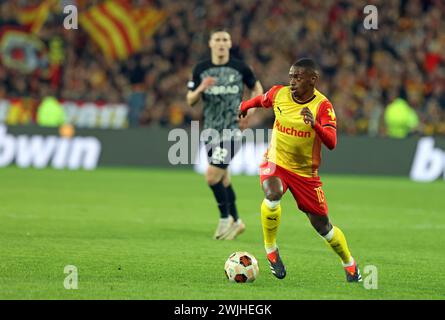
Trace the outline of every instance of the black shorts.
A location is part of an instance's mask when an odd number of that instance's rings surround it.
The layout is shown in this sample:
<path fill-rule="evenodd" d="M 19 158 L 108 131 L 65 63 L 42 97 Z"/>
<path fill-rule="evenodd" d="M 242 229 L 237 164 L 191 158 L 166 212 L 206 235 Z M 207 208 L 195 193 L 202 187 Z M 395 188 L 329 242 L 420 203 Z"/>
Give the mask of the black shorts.
<path fill-rule="evenodd" d="M 231 161 L 239 150 L 240 150 L 242 142 L 240 139 L 233 138 L 230 140 L 222 141 L 218 144 L 214 144 L 210 143 L 206 144 L 206 148 L 208 157 L 209 164 L 217 167 L 222 169 L 226 169 L 229 165 Z"/>

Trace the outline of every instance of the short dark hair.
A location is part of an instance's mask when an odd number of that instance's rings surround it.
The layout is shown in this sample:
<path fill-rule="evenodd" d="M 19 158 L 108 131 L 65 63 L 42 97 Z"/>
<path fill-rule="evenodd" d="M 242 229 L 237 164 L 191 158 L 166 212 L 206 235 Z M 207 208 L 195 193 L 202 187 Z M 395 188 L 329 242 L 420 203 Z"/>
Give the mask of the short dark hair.
<path fill-rule="evenodd" d="M 221 32 L 225 32 L 229 34 L 230 36 L 230 32 L 225 28 L 215 28 L 211 30 L 209 34 L 209 39 L 216 33 Z"/>
<path fill-rule="evenodd" d="M 301 58 L 292 65 L 294 67 L 301 67 L 311 71 L 317 74 L 319 74 L 319 68 L 318 66 L 313 59 L 307 58 Z"/>

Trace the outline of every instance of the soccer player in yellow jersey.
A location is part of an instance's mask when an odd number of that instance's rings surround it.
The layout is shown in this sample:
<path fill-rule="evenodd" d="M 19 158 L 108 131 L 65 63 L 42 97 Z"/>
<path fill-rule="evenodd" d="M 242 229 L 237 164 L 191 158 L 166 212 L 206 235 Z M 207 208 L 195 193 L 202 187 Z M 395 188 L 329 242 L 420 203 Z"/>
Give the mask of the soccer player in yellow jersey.
<path fill-rule="evenodd" d="M 289 73 L 289 86 L 274 86 L 266 93 L 241 103 L 239 117 L 245 117 L 249 108 L 274 108 L 275 119 L 271 142 L 265 157 L 265 161 L 260 165 L 260 175 L 261 185 L 265 194 L 265 198 L 261 206 L 261 214 L 264 242 L 268 260 L 273 274 L 279 279 L 283 279 L 287 273 L 280 256 L 276 241 L 277 233 L 281 218 L 280 200 L 286 191 L 290 190 L 300 210 L 306 214 L 315 230 L 324 238 L 327 243 L 340 257 L 349 282 L 357 282 L 361 281 L 360 271 L 348 247 L 345 236 L 337 226 L 333 226 L 328 217 L 328 208 L 318 172 L 321 156 L 321 145 L 324 144 L 329 149 L 334 149 L 337 141 L 336 132 L 336 118 L 333 106 L 327 98 L 315 88 L 319 75 L 318 68 L 313 60 L 304 58 L 299 60 L 291 66 Z"/>

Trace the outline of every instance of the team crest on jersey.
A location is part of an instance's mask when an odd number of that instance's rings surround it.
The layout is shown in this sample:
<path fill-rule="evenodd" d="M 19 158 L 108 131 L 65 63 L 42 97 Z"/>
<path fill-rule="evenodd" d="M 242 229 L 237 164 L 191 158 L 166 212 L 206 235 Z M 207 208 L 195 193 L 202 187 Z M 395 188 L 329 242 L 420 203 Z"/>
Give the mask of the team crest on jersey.
<path fill-rule="evenodd" d="M 331 118 L 332 119 L 329 121 L 334 122 L 336 121 L 336 117 L 335 112 L 333 109 L 334 108 L 328 108 L 327 113 L 328 111 L 328 113 Z"/>

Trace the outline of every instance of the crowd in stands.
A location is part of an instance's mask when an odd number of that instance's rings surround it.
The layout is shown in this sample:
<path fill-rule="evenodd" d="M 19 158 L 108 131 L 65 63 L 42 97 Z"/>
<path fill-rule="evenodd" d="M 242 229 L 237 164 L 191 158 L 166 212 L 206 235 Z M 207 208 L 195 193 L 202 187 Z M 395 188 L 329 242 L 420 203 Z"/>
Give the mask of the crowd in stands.
<path fill-rule="evenodd" d="M 82 28 L 67 31 L 63 27 L 63 14 L 52 14 L 38 35 L 46 43 L 61 44 L 60 67 L 53 72 L 26 74 L 10 70 L 0 64 L 0 97 L 17 96 L 29 96 L 41 98 L 51 94 L 63 99 L 128 103 L 130 108 L 130 126 L 162 125 L 167 126 L 186 126 L 192 119 L 199 120 L 202 114 L 201 107 L 188 108 L 185 98 L 187 89 L 186 85 L 194 65 L 200 60 L 209 56 L 208 39 L 210 29 L 223 27 L 231 33 L 233 45 L 232 55 L 247 61 L 267 91 L 274 84 L 287 84 L 289 66 L 300 57 L 310 57 L 319 62 L 322 72 L 319 90 L 329 97 L 336 110 L 340 132 L 351 135 L 366 134 L 377 136 L 385 135 L 384 116 L 385 107 L 397 98 L 402 98 L 415 110 L 419 118 L 418 131 L 422 134 L 445 134 L 445 2 L 441 0 L 377 0 L 372 2 L 378 9 L 378 30 L 365 30 L 363 23 L 366 16 L 363 12 L 365 2 L 350 0 L 261 0 L 197 0 L 191 1 L 159 0 L 145 1 L 133 1 L 135 5 L 149 4 L 166 12 L 167 18 L 150 39 L 145 40 L 143 49 L 125 61 L 108 63 L 99 49 Z M 2 24 L 13 23 L 14 15 L 7 0 L 1 4 L 0 20 Z M 266 112 L 255 122 L 269 125 L 273 116 Z M 90 6 L 99 1 L 90 1 Z"/>

